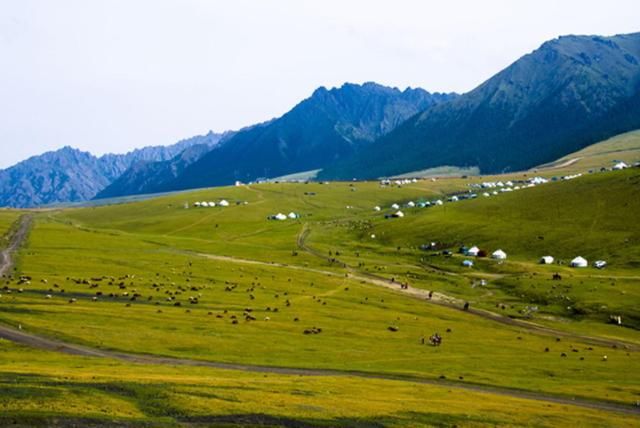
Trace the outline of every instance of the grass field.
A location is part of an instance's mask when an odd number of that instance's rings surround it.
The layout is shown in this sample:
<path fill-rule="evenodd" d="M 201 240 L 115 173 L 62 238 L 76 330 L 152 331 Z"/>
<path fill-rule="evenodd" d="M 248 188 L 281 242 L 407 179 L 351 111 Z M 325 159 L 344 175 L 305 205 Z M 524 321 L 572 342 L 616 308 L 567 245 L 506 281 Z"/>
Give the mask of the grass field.
<path fill-rule="evenodd" d="M 564 157 L 550 164 L 536 168 L 540 172 L 546 172 L 558 170 L 565 174 L 571 174 L 579 172 L 586 172 L 590 170 L 597 170 L 603 167 L 611 167 L 614 163 L 622 161 L 630 165 L 640 161 L 640 131 L 637 130 L 613 137 L 600 143 L 589 146 L 584 149 Z"/>
<path fill-rule="evenodd" d="M 638 421 L 622 413 L 549 403 L 517 395 L 532 392 L 632 407 L 640 398 L 640 360 L 640 271 L 640 227 L 634 218 L 640 207 L 640 169 L 590 175 L 513 192 L 429 208 L 406 208 L 405 203 L 440 199 L 465 190 L 479 178 L 424 180 L 398 187 L 370 183 L 275 183 L 200 190 L 125 204 L 35 212 L 33 229 L 19 254 L 17 269 L 30 280 L 6 279 L 0 302 L 0 324 L 36 335 L 96 349 L 203 361 L 332 371 L 324 376 L 303 377 L 270 373 L 127 363 L 118 360 L 64 355 L 0 341 L 1 422 L 27 425 L 60 423 L 185 424 L 238 423 L 273 426 L 557 425 L 632 426 Z M 507 251 L 507 261 L 477 258 L 472 269 L 461 267 L 464 256 L 455 253 L 460 245 Z M 566 263 L 576 255 L 609 261 L 606 269 L 570 269 Z M 437 293 L 434 302 L 406 295 L 399 282 Z M 402 375 L 403 381 L 335 375 L 335 371 L 375 375 Z M 8 230 L 20 214 L 0 210 L 0 230 Z M 230 207 L 194 208 L 194 201 L 231 201 Z M 403 206 L 404 218 L 385 219 L 394 202 Z M 277 213 L 296 212 L 300 218 L 281 221 L 267 219 Z M 444 337 L 442 347 L 429 346 L 427 338 L 437 331 Z M 549 253 L 564 264 L 538 265 L 539 258 Z M 514 392 L 512 396 L 482 390 L 495 387 Z M 420 245 L 436 241 L 438 250 L 422 251 Z M 609 324 L 609 315 L 621 315 L 622 326 Z M 461 310 L 464 301 L 483 312 Z M 441 249 L 451 249 L 454 255 L 442 256 Z"/>

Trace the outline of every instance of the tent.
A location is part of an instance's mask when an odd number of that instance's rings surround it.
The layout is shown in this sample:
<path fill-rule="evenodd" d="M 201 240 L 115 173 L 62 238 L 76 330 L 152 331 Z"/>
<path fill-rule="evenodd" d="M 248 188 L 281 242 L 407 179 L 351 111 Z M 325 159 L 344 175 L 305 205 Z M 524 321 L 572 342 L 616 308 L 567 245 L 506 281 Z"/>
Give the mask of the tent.
<path fill-rule="evenodd" d="M 282 221 L 287 219 L 287 216 L 281 213 L 279 213 L 274 216 L 274 219 Z"/>
<path fill-rule="evenodd" d="M 466 251 L 466 255 L 475 257 L 476 255 L 477 257 L 480 250 L 477 246 L 473 246 Z"/>
<path fill-rule="evenodd" d="M 397 204 L 395 203 L 391 205 L 391 208 L 395 210 L 397 210 L 401 207 Z"/>
<path fill-rule="evenodd" d="M 381 207 L 379 206 L 375 206 L 374 209 L 374 211 L 381 211 Z"/>
<path fill-rule="evenodd" d="M 407 206 L 410 207 L 415 207 L 415 203 L 412 201 L 411 201 L 407 203 Z"/>
<path fill-rule="evenodd" d="M 288 218 L 292 219 L 296 219 L 300 216 L 299 215 L 293 212 L 291 212 L 288 214 Z"/>
<path fill-rule="evenodd" d="M 398 211 L 392 215 L 394 216 L 392 217 L 400 218 L 404 217 L 404 213 L 402 211 Z"/>
<path fill-rule="evenodd" d="M 578 256 L 571 261 L 570 266 L 573 267 L 580 268 L 589 266 L 587 260 L 582 257 Z"/>
<path fill-rule="evenodd" d="M 218 204 L 221 206 L 225 207 L 229 206 L 229 202 L 223 199 L 224 200 L 221 200 Z"/>
<path fill-rule="evenodd" d="M 542 256 L 540 260 L 540 264 L 552 264 L 554 261 L 554 257 L 550 256 Z"/>
<path fill-rule="evenodd" d="M 493 252 L 491 257 L 494 259 L 501 260 L 505 260 L 507 257 L 507 255 L 503 250 L 499 249 Z"/>
<path fill-rule="evenodd" d="M 434 203 L 434 205 L 443 205 L 443 201 L 441 200 L 436 200 Z"/>
<path fill-rule="evenodd" d="M 469 260 L 463 260 L 462 265 L 465 267 L 472 267 L 473 265 L 473 261 Z"/>
<path fill-rule="evenodd" d="M 208 203 L 209 207 L 215 207 L 216 205 L 216 203 L 214 202 L 210 202 Z"/>

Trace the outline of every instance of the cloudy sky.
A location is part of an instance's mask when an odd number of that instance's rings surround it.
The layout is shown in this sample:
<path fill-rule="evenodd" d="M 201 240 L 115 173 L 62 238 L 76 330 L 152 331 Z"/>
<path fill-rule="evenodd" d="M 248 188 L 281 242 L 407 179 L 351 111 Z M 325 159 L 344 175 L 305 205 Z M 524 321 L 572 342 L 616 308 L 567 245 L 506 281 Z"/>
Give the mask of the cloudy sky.
<path fill-rule="evenodd" d="M 613 34 L 640 31 L 640 7 L 637 0 L 537 0 L 533 1 L 487 0 L 482 1 L 356 0 L 0 0 L 0 169 L 37 153 L 69 145 L 96 153 L 121 152 L 147 145 L 169 144 L 191 135 L 233 129 L 281 115 L 319 86 L 338 86 L 345 82 L 373 81 L 396 87 L 422 87 L 430 91 L 468 91 L 524 54 L 536 49 L 542 42 L 562 34 Z"/>

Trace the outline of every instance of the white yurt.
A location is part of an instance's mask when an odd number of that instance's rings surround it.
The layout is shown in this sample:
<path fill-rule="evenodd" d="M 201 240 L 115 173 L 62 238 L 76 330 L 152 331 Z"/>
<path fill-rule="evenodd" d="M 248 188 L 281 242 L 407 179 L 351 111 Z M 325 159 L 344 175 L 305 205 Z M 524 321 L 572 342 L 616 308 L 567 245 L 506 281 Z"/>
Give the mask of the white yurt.
<path fill-rule="evenodd" d="M 391 208 L 395 210 L 399 209 L 401 207 L 397 204 L 395 203 L 391 205 Z"/>
<path fill-rule="evenodd" d="M 466 255 L 475 257 L 476 255 L 477 257 L 480 250 L 477 246 L 473 246 L 467 250 Z"/>
<path fill-rule="evenodd" d="M 223 199 L 224 200 L 221 200 L 218 204 L 221 206 L 225 207 L 229 206 L 229 202 L 228 201 Z"/>
<path fill-rule="evenodd" d="M 215 207 L 216 205 L 216 203 L 211 201 L 208 203 L 209 208 L 210 207 Z"/>
<path fill-rule="evenodd" d="M 571 261 L 570 266 L 573 267 L 580 268 L 589 266 L 587 260 L 582 257 L 578 256 Z"/>
<path fill-rule="evenodd" d="M 375 206 L 374 209 L 374 211 L 381 211 L 381 207 L 379 206 Z"/>
<path fill-rule="evenodd" d="M 410 207 L 415 207 L 415 203 L 412 201 L 411 201 L 407 203 L 407 206 Z"/>
<path fill-rule="evenodd" d="M 540 264 L 553 264 L 554 260 L 554 257 L 550 256 L 542 256 L 540 260 Z"/>
<path fill-rule="evenodd" d="M 505 260 L 507 257 L 507 255 L 503 250 L 499 249 L 493 252 L 491 257 L 494 259 L 501 260 Z"/>
<path fill-rule="evenodd" d="M 443 201 L 441 200 L 436 200 L 434 203 L 434 205 L 443 205 Z"/>
<path fill-rule="evenodd" d="M 628 168 L 628 166 L 627 164 L 623 162 L 618 162 L 620 163 L 616 163 L 612 168 L 614 170 L 620 170 Z"/>
<path fill-rule="evenodd" d="M 400 218 L 404 217 L 404 213 L 401 211 L 396 211 L 398 212 L 394 213 L 394 217 L 396 217 Z"/>
<path fill-rule="evenodd" d="M 274 217 L 277 221 L 278 220 L 282 221 L 287 219 L 287 216 L 281 213 L 279 213 L 274 216 Z"/>
<path fill-rule="evenodd" d="M 294 213 L 295 212 L 291 212 L 288 214 L 288 218 L 293 219 L 295 219 L 299 217 L 298 214 Z"/>

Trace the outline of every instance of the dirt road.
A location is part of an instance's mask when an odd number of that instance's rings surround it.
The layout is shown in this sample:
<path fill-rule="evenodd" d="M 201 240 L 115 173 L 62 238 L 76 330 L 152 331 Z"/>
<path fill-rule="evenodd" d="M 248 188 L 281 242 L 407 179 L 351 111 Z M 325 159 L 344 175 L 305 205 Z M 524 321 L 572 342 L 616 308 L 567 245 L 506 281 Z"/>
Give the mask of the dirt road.
<path fill-rule="evenodd" d="M 10 270 L 13 265 L 13 253 L 16 251 L 26 238 L 31 224 L 32 217 L 29 213 L 21 217 L 18 221 L 18 225 L 14 230 L 10 238 L 8 246 L 0 252 L 0 276 L 5 275 L 10 273 Z"/>

